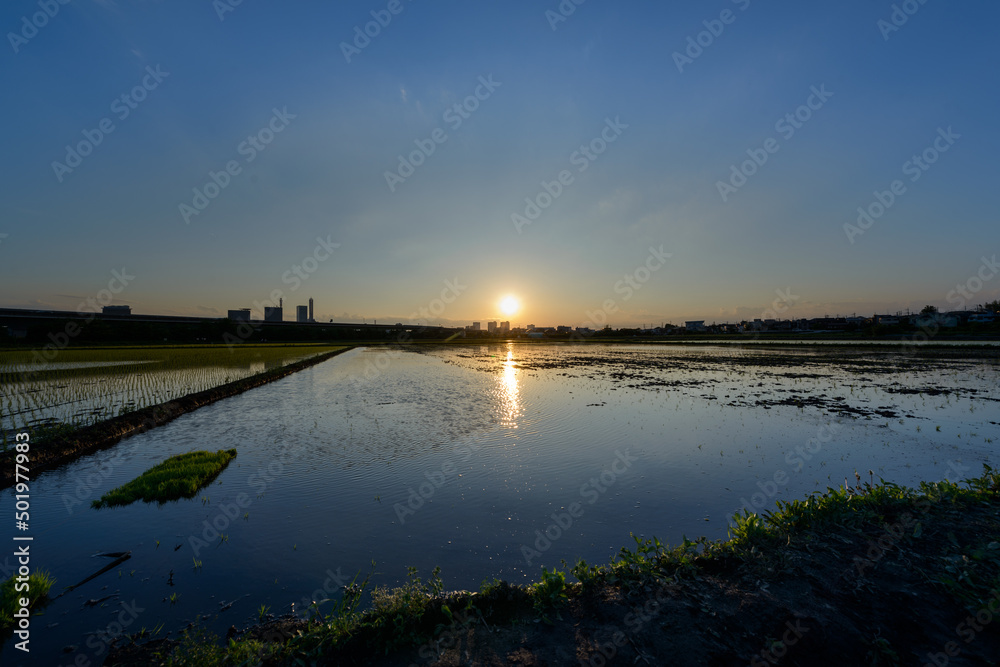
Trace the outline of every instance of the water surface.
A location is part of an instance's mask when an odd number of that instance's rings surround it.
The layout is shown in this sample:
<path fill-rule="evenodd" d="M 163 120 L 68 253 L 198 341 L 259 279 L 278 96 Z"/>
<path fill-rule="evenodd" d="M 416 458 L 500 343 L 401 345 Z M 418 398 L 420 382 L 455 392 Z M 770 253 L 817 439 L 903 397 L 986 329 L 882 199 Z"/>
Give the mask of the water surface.
<path fill-rule="evenodd" d="M 636 534 L 677 544 L 683 535 L 722 538 L 734 510 L 794 498 L 871 475 L 903 484 L 978 475 L 1000 440 L 997 363 L 955 355 L 942 359 L 866 349 L 771 349 L 700 346 L 496 344 L 479 346 L 357 349 L 255 390 L 223 400 L 32 481 L 32 566 L 47 569 L 59 580 L 55 590 L 83 579 L 109 562 L 94 553 L 132 551 L 132 559 L 55 601 L 33 621 L 33 663 L 70 664 L 82 654 L 99 665 L 104 644 L 94 632 L 132 632 L 159 627 L 174 634 L 199 616 L 217 634 L 255 620 L 262 604 L 275 614 L 301 608 L 312 599 L 339 595 L 339 586 L 375 563 L 374 584 L 399 585 L 411 564 L 427 575 L 439 565 L 447 588 L 474 588 L 493 576 L 524 583 L 562 560 L 604 562 Z M 89 502 L 172 455 L 192 450 L 236 447 L 239 456 L 198 498 L 165 504 L 94 510 Z M 2 652 L 4 664 L 22 661 L 8 641 Z M 0 495 L 5 509 L 13 506 L 11 489 Z"/>

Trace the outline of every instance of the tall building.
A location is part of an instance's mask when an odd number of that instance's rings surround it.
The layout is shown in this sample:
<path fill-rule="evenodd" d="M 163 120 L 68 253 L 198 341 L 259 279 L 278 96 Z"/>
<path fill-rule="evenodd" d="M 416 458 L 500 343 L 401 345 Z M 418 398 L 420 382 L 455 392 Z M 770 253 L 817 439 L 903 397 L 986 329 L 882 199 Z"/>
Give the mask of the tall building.
<path fill-rule="evenodd" d="M 490 321 L 492 322 L 488 322 L 487 326 L 489 334 L 494 334 L 497 332 L 498 324 L 496 321 Z"/>
<path fill-rule="evenodd" d="M 500 323 L 500 334 L 509 334 L 510 330 L 510 321 L 505 321 Z"/>
<path fill-rule="evenodd" d="M 308 307 L 305 305 L 300 305 L 296 307 L 296 321 L 299 323 L 304 323 L 309 321 L 308 312 Z"/>
<path fill-rule="evenodd" d="M 264 306 L 264 322 L 283 322 L 283 309 L 281 306 L 277 307 L 270 307 Z"/>
<path fill-rule="evenodd" d="M 471 326 L 473 331 L 480 331 L 481 329 L 480 322 L 473 322 Z"/>
<path fill-rule="evenodd" d="M 313 298 L 310 297 L 308 303 L 308 322 L 315 322 L 314 315 L 314 305 Z"/>

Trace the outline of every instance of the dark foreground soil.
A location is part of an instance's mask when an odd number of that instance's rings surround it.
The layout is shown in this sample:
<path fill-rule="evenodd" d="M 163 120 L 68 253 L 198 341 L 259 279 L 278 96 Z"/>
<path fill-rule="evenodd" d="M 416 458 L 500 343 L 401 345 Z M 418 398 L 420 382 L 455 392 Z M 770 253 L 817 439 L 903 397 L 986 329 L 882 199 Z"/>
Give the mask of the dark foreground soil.
<path fill-rule="evenodd" d="M 363 623 L 331 642 L 318 624 L 286 616 L 229 636 L 247 650 L 224 658 L 198 643 L 160 639 L 145 644 L 123 641 L 111 653 L 105 665 L 215 664 L 418 665 L 810 665 L 1000 665 L 1000 487 L 985 495 L 928 498 L 915 495 L 855 514 L 852 508 L 865 501 L 849 494 L 834 512 L 742 541 L 739 548 L 691 549 L 691 559 L 631 557 L 597 577 L 583 577 L 587 584 L 566 585 L 567 599 L 548 595 L 540 608 L 538 591 L 502 583 L 475 593 L 458 593 L 430 598 L 420 613 Z"/>
<path fill-rule="evenodd" d="M 282 378 L 308 367 L 318 364 L 351 348 L 347 348 L 322 354 L 207 390 L 138 410 L 73 431 L 68 434 L 31 442 L 31 474 L 63 465 L 86 454 L 112 446 L 124 438 L 164 424 L 188 412 Z M 0 490 L 14 485 L 16 450 L 12 447 L 6 452 L 0 453 Z"/>

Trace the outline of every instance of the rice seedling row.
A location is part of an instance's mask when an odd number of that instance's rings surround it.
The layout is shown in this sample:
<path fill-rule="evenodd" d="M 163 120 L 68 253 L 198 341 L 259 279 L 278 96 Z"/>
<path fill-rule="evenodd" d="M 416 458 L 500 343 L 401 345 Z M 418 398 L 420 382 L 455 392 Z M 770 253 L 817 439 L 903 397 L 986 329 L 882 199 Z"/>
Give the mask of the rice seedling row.
<path fill-rule="evenodd" d="M 12 433 L 22 429 L 76 428 L 251 376 L 342 347 L 307 345 L 247 345 L 233 348 L 215 346 L 193 347 L 156 347 L 88 348 L 62 350 L 52 363 L 36 363 L 37 355 L 30 351 L 0 351 L 0 447 L 6 448 Z"/>

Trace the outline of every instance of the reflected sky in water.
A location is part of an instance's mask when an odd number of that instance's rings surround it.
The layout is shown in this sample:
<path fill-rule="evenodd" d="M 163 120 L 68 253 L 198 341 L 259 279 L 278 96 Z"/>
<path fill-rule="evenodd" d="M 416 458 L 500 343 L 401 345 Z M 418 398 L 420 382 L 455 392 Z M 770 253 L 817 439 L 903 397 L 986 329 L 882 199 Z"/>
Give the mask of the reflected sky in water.
<path fill-rule="evenodd" d="M 94 553 L 132 550 L 132 560 L 57 600 L 36 623 L 39 653 L 32 658 L 57 664 L 82 652 L 95 661 L 86 633 L 107 627 L 127 602 L 145 608 L 135 627 L 178 629 L 201 614 L 216 633 L 252 622 L 261 603 L 278 613 L 339 592 L 336 580 L 375 568 L 373 583 L 399 584 L 411 564 L 425 574 L 440 564 L 447 588 L 473 588 L 494 576 L 525 583 L 564 560 L 605 561 L 636 534 L 676 543 L 684 536 L 725 537 L 728 519 L 743 503 L 795 498 L 842 483 L 856 471 L 905 484 L 978 473 L 993 457 L 1000 435 L 996 421 L 998 374 L 995 362 L 911 358 L 878 352 L 517 344 L 354 350 L 260 388 L 211 405 L 32 480 L 33 565 L 53 572 L 59 588 L 79 581 L 107 564 Z M 166 458 L 189 450 L 231 448 L 240 454 L 215 482 L 192 500 L 96 511 L 88 503 Z M 554 521 L 576 503 L 582 511 L 569 527 L 553 529 Z M 8 642 L 0 658 L 18 664 Z M 85 606 L 85 602 L 111 595 L 103 606 Z M 2 493 L 2 507 L 12 507 L 11 490 Z M 779 471 L 787 482 L 771 485 Z"/>

